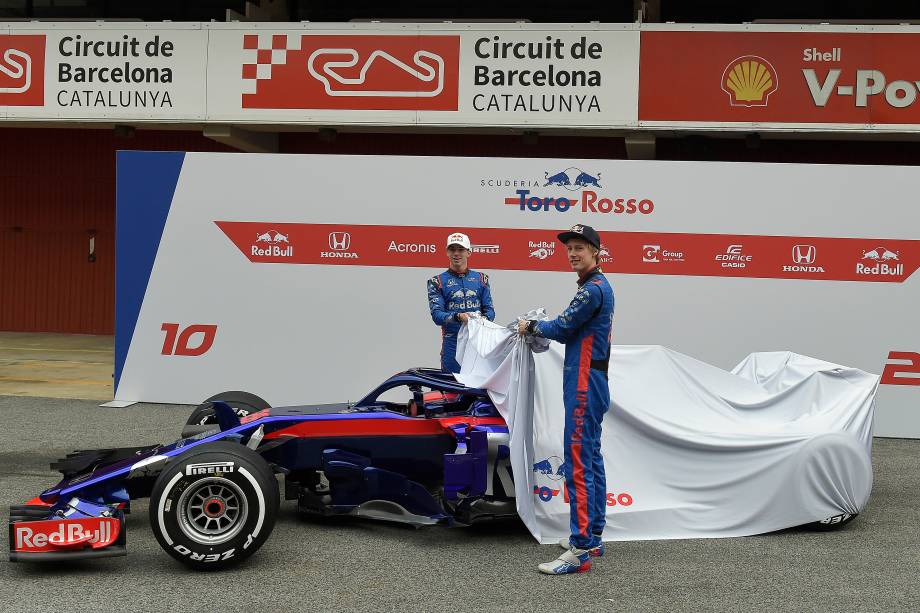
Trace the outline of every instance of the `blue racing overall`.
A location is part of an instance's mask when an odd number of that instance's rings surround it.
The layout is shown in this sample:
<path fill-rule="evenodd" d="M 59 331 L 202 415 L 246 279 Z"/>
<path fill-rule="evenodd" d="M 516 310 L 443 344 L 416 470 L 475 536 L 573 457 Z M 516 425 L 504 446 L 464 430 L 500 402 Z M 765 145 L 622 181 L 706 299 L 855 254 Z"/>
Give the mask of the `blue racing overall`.
<path fill-rule="evenodd" d="M 495 314 L 489 284 L 489 279 L 486 274 L 470 270 L 464 273 L 456 273 L 449 269 L 429 279 L 427 283 L 429 306 L 432 319 L 435 324 L 442 327 L 441 369 L 446 371 L 455 373 L 460 371 L 460 366 L 456 359 L 457 336 L 462 324 L 457 317 L 459 313 L 470 312 L 479 313 L 490 321 L 494 319 Z"/>
<path fill-rule="evenodd" d="M 595 268 L 578 282 L 578 291 L 568 307 L 557 319 L 537 322 L 532 330 L 536 334 L 565 344 L 563 395 L 565 412 L 564 451 L 564 470 L 570 507 L 571 545 L 579 549 L 589 549 L 599 545 L 605 524 L 606 502 L 606 478 L 600 446 L 602 419 L 610 404 L 608 377 L 614 299 L 612 289 L 600 268 Z"/>

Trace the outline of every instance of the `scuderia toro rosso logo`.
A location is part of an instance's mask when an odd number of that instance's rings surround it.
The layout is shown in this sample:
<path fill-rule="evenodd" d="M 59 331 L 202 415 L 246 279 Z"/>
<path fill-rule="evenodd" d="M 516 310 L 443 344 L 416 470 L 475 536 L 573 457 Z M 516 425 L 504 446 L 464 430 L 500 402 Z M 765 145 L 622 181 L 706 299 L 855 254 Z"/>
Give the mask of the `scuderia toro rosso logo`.
<path fill-rule="evenodd" d="M 563 460 L 557 456 L 550 456 L 533 463 L 534 481 L 533 494 L 540 502 L 548 503 L 561 494 L 565 503 L 569 502 L 568 492 L 565 483 L 565 474 Z M 607 491 L 606 498 L 606 506 L 613 507 L 618 505 L 624 507 L 631 506 L 634 502 L 633 496 L 626 492 L 616 493 Z"/>
<path fill-rule="evenodd" d="M 588 171 L 573 166 L 561 170 L 543 171 L 543 179 L 510 179 L 494 178 L 481 180 L 481 187 L 513 187 L 515 195 L 504 198 L 505 205 L 518 207 L 519 211 L 535 213 L 565 213 L 571 211 L 594 214 L 604 214 L 649 215 L 654 211 L 655 205 L 652 199 L 640 195 L 618 194 L 609 189 L 608 181 L 597 171 Z"/>

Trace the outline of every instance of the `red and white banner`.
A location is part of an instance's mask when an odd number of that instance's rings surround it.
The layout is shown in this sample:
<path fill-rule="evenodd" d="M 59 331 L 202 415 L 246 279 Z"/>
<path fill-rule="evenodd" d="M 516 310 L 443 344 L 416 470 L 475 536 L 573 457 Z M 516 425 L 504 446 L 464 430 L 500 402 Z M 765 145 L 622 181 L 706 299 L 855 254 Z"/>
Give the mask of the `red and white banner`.
<path fill-rule="evenodd" d="M 465 231 L 472 241 L 471 268 L 488 272 L 499 324 L 542 305 L 553 315 L 565 309 L 576 283 L 556 234 L 578 223 L 596 227 L 604 244 L 600 260 L 616 292 L 615 340 L 617 344 L 660 344 L 727 369 L 753 351 L 787 350 L 885 375 L 877 411 L 876 434 L 920 437 L 919 386 L 914 384 L 920 338 L 915 311 L 920 299 L 920 219 L 912 200 L 920 188 L 920 171 L 907 167 L 591 160 L 219 154 L 188 154 L 184 159 L 160 240 L 148 246 L 155 256 L 145 294 L 133 298 L 140 307 L 116 391 L 118 400 L 193 403 L 226 389 L 248 389 L 276 405 L 356 399 L 400 368 L 439 363 L 440 329 L 431 322 L 425 282 L 448 266 L 444 242 L 452 231 Z M 119 200 L 119 220 L 145 214 L 151 204 Z M 134 175 L 119 176 L 119 182 L 144 179 L 143 161 L 153 165 L 153 154 L 138 154 Z M 119 313 L 133 302 L 118 295 Z"/>
<path fill-rule="evenodd" d="M 878 239 L 625 232 L 605 231 L 600 260 L 605 271 L 611 273 L 851 281 L 902 283 L 920 267 L 920 240 Z M 492 270 L 570 271 L 565 249 L 556 240 L 557 231 L 540 229 L 314 224 L 215 221 L 217 225 L 252 263 L 340 265 L 406 267 L 440 267 L 444 261 L 443 246 L 434 239 L 458 231 L 477 237 L 472 249 L 478 266 Z"/>
<path fill-rule="evenodd" d="M 767 126 L 853 127 L 867 129 L 876 126 L 915 126 L 920 123 L 920 69 L 914 60 L 920 50 L 920 33 L 914 29 L 879 27 L 879 31 L 851 28 L 847 31 L 830 31 L 819 27 L 772 32 L 770 26 L 704 30 L 652 25 L 641 33 L 639 120 L 649 126 L 690 123 L 716 125 L 745 123 Z"/>

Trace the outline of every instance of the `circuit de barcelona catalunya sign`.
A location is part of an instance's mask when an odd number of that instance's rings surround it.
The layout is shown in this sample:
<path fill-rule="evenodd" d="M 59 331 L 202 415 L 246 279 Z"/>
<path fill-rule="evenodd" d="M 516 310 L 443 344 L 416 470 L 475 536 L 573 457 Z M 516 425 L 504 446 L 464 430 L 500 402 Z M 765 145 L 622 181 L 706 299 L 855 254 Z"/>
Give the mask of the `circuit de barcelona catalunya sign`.
<path fill-rule="evenodd" d="M 445 237 L 458 230 L 471 238 L 470 266 L 489 275 L 498 323 L 505 324 L 534 307 L 558 314 L 567 304 L 576 282 L 557 232 L 585 223 L 601 232 L 600 261 L 617 295 L 614 337 L 616 344 L 661 344 L 726 369 L 753 351 L 789 350 L 883 374 L 875 425 L 877 434 L 920 437 L 915 353 L 920 346 L 915 306 L 920 302 L 920 220 L 911 199 L 920 189 L 920 170 L 904 167 L 593 160 L 121 152 L 118 159 L 117 237 L 116 398 L 193 404 L 223 389 L 248 389 L 275 404 L 342 401 L 403 367 L 437 364 L 441 330 L 430 321 L 425 281 L 446 267 Z"/>
<path fill-rule="evenodd" d="M 595 24 L 165 23 L 161 24 L 20 22 L 0 24 L 0 121 L 112 121 L 283 125 L 478 126 L 675 129 L 855 131 L 915 131 L 920 129 L 920 78 L 913 60 L 920 51 L 920 26 L 813 26 L 770 24 L 723 26 L 659 24 Z"/>
<path fill-rule="evenodd" d="M 199 23 L 133 24 L 102 22 L 91 24 L 32 22 L 0 24 L 0 119 L 176 121 L 297 124 L 605 126 L 635 124 L 638 85 L 639 35 L 633 24 L 574 24 L 563 26 L 453 24 L 207 24 Z"/>

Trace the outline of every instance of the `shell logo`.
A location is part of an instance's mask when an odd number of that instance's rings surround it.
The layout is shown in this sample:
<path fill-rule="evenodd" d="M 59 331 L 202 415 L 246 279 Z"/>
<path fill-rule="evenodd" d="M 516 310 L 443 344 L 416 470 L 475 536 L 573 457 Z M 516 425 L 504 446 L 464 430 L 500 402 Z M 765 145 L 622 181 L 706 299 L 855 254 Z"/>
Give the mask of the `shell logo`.
<path fill-rule="evenodd" d="M 726 67 L 722 77 L 721 88 L 729 97 L 732 106 L 744 106 L 748 107 L 767 106 L 769 95 L 777 91 L 779 85 L 777 73 L 771 63 L 762 57 L 751 55 L 747 55 L 732 60 Z"/>

